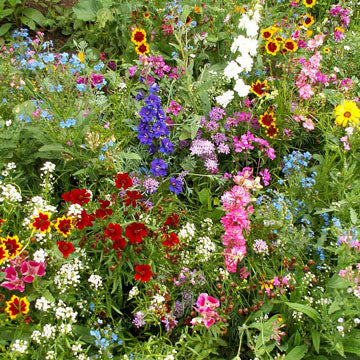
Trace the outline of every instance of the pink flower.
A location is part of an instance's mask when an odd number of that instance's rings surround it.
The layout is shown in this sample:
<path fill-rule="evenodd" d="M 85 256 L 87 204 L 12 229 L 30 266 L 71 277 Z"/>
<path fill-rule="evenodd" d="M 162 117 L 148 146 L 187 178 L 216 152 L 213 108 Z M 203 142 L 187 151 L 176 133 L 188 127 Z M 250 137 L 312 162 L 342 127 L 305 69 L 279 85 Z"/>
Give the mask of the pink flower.
<path fill-rule="evenodd" d="M 168 107 L 167 112 L 171 112 L 172 114 L 176 116 L 181 111 L 182 107 L 179 103 L 178 105 L 174 100 L 171 100 L 169 105 L 169 109 Z"/>
<path fill-rule="evenodd" d="M 314 125 L 312 120 L 309 118 L 308 117 L 305 121 L 304 123 L 303 121 L 303 127 L 308 130 L 312 130 L 314 129 Z"/>
<path fill-rule="evenodd" d="M 23 263 L 20 270 L 21 274 L 26 276 L 22 279 L 26 282 L 30 282 L 31 283 L 34 279 L 35 275 L 40 277 L 44 275 L 45 273 L 46 263 L 42 262 L 28 261 Z"/>
<path fill-rule="evenodd" d="M 265 186 L 268 186 L 269 185 L 269 181 L 271 181 L 271 175 L 268 170 L 269 169 L 265 168 L 264 171 L 260 171 L 260 173 L 259 173 L 262 177 L 263 182 Z"/>
<path fill-rule="evenodd" d="M 211 296 L 210 296 L 206 293 L 201 293 L 198 298 L 196 304 L 199 308 L 207 308 L 214 309 L 220 306 L 220 301 L 215 298 Z"/>
<path fill-rule="evenodd" d="M 247 279 L 250 273 L 249 274 L 248 267 L 244 267 L 240 269 L 240 273 L 239 273 L 241 278 L 243 279 Z"/>
<path fill-rule="evenodd" d="M 134 76 L 137 70 L 137 66 L 135 65 L 133 66 L 132 66 L 128 69 L 129 71 L 129 76 L 130 78 Z"/>
<path fill-rule="evenodd" d="M 25 291 L 25 282 L 32 282 L 30 281 L 26 281 L 25 278 L 19 278 L 17 272 L 14 267 L 10 266 L 10 267 L 0 270 L 6 273 L 4 279 L 10 281 L 4 282 L 0 285 L 0 286 L 5 287 L 10 290 L 17 290 L 21 292 Z"/>

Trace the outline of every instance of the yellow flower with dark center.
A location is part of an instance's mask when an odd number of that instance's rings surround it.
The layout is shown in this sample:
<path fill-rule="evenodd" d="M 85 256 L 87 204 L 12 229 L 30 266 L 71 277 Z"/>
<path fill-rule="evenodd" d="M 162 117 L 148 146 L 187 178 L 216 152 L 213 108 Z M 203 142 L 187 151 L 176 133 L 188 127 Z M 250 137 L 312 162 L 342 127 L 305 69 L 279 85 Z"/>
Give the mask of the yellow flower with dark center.
<path fill-rule="evenodd" d="M 327 47 L 326 46 L 323 50 L 324 53 L 329 53 L 330 51 L 331 50 Z"/>
<path fill-rule="evenodd" d="M 302 22 L 304 27 L 308 28 L 313 24 L 315 23 L 315 18 L 311 15 L 307 13 L 304 17 Z"/>
<path fill-rule="evenodd" d="M 256 82 L 251 84 L 251 89 L 250 89 L 253 93 L 259 97 L 264 94 L 266 94 L 266 89 L 268 89 L 267 81 L 266 80 L 263 82 L 258 79 Z"/>
<path fill-rule="evenodd" d="M 298 48 L 297 44 L 294 40 L 290 39 L 286 39 L 284 42 L 284 43 L 283 47 L 287 49 L 287 50 L 291 52 L 295 52 Z"/>
<path fill-rule="evenodd" d="M 344 100 L 343 104 L 338 105 L 335 109 L 334 113 L 336 117 L 335 122 L 336 120 L 336 123 L 344 127 L 346 127 L 350 122 L 350 125 L 354 127 L 358 126 L 359 122 L 360 114 L 360 110 L 357 106 L 355 102 L 346 100 Z"/>
<path fill-rule="evenodd" d="M 29 311 L 29 305 L 30 305 L 26 297 L 19 298 L 19 297 L 15 295 L 14 294 L 10 300 L 6 302 L 6 306 L 5 311 L 9 316 L 11 320 L 15 319 L 18 315 L 23 314 L 27 314 Z"/>
<path fill-rule="evenodd" d="M 148 12 L 143 12 L 143 17 L 146 18 L 150 18 L 151 14 Z"/>
<path fill-rule="evenodd" d="M 5 245 L 4 244 L 0 244 L 0 265 L 6 260 L 7 260 L 9 255 L 8 250 L 7 250 Z"/>
<path fill-rule="evenodd" d="M 306 7 L 310 7 L 310 8 L 314 6 L 316 4 L 316 0 L 303 0 L 303 2 Z"/>
<path fill-rule="evenodd" d="M 138 46 L 146 42 L 146 33 L 144 29 L 135 28 L 132 33 L 131 40 L 134 44 Z"/>
<path fill-rule="evenodd" d="M 263 39 L 267 40 L 271 39 L 274 33 L 274 31 L 273 30 L 269 28 L 266 28 L 261 30 L 261 35 L 263 38 Z"/>
<path fill-rule="evenodd" d="M 65 215 L 60 218 L 57 218 L 56 222 L 55 222 L 54 226 L 57 231 L 58 232 L 66 238 L 71 234 L 71 230 L 73 227 L 72 217 L 66 217 Z"/>
<path fill-rule="evenodd" d="M 8 234 L 6 238 L 0 238 L 0 243 L 4 244 L 8 253 L 8 259 L 11 259 L 15 257 L 19 254 L 22 247 L 23 247 L 19 240 L 18 236 L 15 235 L 11 237 Z"/>
<path fill-rule="evenodd" d="M 146 42 L 144 43 L 143 43 L 137 46 L 136 47 L 135 49 L 138 55 L 144 55 L 148 53 L 149 53 L 149 46 Z"/>
<path fill-rule="evenodd" d="M 276 41 L 271 40 L 267 41 L 265 46 L 267 53 L 268 53 L 274 56 L 280 50 L 280 46 L 278 42 Z"/>
<path fill-rule="evenodd" d="M 259 122 L 263 127 L 268 128 L 276 124 L 274 124 L 276 120 L 276 117 L 274 117 L 274 112 L 272 111 L 269 112 L 267 111 L 266 110 L 264 114 L 260 116 Z"/>

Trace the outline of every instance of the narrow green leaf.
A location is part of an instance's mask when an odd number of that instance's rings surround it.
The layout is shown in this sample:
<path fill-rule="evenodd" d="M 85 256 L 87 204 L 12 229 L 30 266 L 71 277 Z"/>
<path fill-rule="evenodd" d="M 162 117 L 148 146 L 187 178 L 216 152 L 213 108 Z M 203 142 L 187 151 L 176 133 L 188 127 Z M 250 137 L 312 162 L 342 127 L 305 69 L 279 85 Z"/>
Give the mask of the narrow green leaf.
<path fill-rule="evenodd" d="M 306 305 L 295 303 L 286 302 L 284 303 L 290 307 L 307 315 L 315 321 L 318 322 L 320 321 L 320 316 L 318 312 L 314 309 Z"/>
<path fill-rule="evenodd" d="M 313 345 L 317 353 L 319 353 L 320 345 L 320 334 L 317 330 L 313 329 L 312 331 L 311 329 L 311 333 L 313 344 Z"/>
<path fill-rule="evenodd" d="M 299 345 L 301 346 L 297 346 L 290 351 L 286 356 L 284 360 L 301 360 L 306 354 L 308 350 L 306 345 Z"/>

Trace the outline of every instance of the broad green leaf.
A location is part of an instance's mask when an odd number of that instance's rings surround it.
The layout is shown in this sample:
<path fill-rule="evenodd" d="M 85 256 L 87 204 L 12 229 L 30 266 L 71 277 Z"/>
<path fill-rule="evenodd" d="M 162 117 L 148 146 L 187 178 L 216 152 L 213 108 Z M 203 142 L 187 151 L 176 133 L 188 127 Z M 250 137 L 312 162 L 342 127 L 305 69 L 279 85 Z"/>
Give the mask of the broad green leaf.
<path fill-rule="evenodd" d="M 290 307 L 307 315 L 315 321 L 318 322 L 320 321 L 320 316 L 318 312 L 314 309 L 306 305 L 295 303 L 286 302 L 284 303 Z"/>
<path fill-rule="evenodd" d="M 301 360 L 306 354 L 308 350 L 306 345 L 299 345 L 301 346 L 297 346 L 290 351 L 286 356 L 284 360 Z"/>
<path fill-rule="evenodd" d="M 118 157 L 129 160 L 141 160 L 140 154 L 139 156 L 137 153 L 129 152 L 119 152 L 117 155 Z"/>
<path fill-rule="evenodd" d="M 0 26 L 0 36 L 2 36 L 8 32 L 12 25 L 11 23 L 5 23 L 7 24 L 2 24 L 4 25 Z"/>
<path fill-rule="evenodd" d="M 208 201 L 210 197 L 210 193 L 208 189 L 205 188 L 198 192 L 198 195 L 201 203 L 204 205 L 208 204 Z"/>
<path fill-rule="evenodd" d="M 313 345 L 317 353 L 319 353 L 320 345 L 320 334 L 317 330 L 313 329 L 312 331 L 311 329 L 311 333 Z"/>
<path fill-rule="evenodd" d="M 336 274 L 335 275 L 331 277 L 327 284 L 328 287 L 336 289 L 342 289 L 347 288 L 349 284 L 347 281 Z"/>
<path fill-rule="evenodd" d="M 37 150 L 40 152 L 54 151 L 59 152 L 68 152 L 68 149 L 63 146 L 63 145 L 54 143 L 56 144 L 50 144 L 44 145 Z"/>
<path fill-rule="evenodd" d="M 26 8 L 23 12 L 24 15 L 32 20 L 36 23 L 41 26 L 45 26 L 46 24 L 46 18 L 39 10 L 32 8 Z"/>
<path fill-rule="evenodd" d="M 77 19 L 79 20 L 88 21 L 92 21 L 96 20 L 98 9 L 102 8 L 101 1 L 97 0 L 80 0 L 73 8 L 74 13 Z"/>
<path fill-rule="evenodd" d="M 357 214 L 356 213 L 354 209 L 352 208 L 350 208 L 350 217 L 352 224 L 357 224 L 358 220 Z"/>

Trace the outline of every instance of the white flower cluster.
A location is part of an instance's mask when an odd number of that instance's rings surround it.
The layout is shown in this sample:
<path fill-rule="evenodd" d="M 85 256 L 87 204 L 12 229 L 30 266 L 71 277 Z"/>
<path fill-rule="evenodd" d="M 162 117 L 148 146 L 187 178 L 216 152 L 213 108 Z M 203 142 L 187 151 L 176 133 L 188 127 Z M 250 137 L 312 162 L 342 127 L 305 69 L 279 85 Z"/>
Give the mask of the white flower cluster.
<path fill-rule="evenodd" d="M 73 323 L 76 323 L 76 319 L 78 314 L 76 311 L 74 311 L 72 307 L 68 306 L 61 300 L 60 299 L 55 310 L 55 315 L 56 319 L 61 320 L 68 320 Z"/>
<path fill-rule="evenodd" d="M 40 185 L 44 190 L 46 193 L 50 193 L 53 191 L 53 187 L 54 177 L 53 173 L 55 169 L 55 164 L 51 163 L 53 162 L 47 161 L 49 162 L 45 162 L 43 166 L 40 170 L 41 172 L 40 177 L 42 181 Z"/>
<path fill-rule="evenodd" d="M 198 239 L 199 242 L 196 248 L 195 255 L 196 257 L 200 257 L 203 261 L 207 261 L 210 259 L 211 255 L 216 249 L 215 245 L 208 236 L 203 236 Z"/>
<path fill-rule="evenodd" d="M 102 280 L 101 276 L 94 274 L 93 274 L 89 277 L 88 281 L 90 284 L 94 289 L 94 290 L 98 290 L 102 285 Z"/>
<path fill-rule="evenodd" d="M 16 164 L 12 162 L 8 162 L 10 163 L 7 163 L 6 167 L 1 173 L 2 176 L 6 178 L 7 177 L 11 175 L 12 175 L 12 174 L 16 168 Z"/>
<path fill-rule="evenodd" d="M 66 263 L 62 265 L 57 274 L 54 278 L 54 282 L 57 287 L 60 291 L 61 294 L 65 293 L 70 287 L 77 288 L 80 283 L 80 271 L 84 269 L 83 263 L 76 257 L 72 262 Z"/>
<path fill-rule="evenodd" d="M 182 228 L 181 228 L 178 234 L 178 237 L 179 239 L 188 243 L 194 238 L 195 234 L 195 225 L 192 223 L 187 222 Z"/>
<path fill-rule="evenodd" d="M 204 229 L 208 232 L 206 233 L 209 234 L 213 233 L 213 220 L 210 218 L 205 218 L 203 221 L 202 225 L 201 225 L 203 229 Z"/>
<path fill-rule="evenodd" d="M 71 216 L 76 217 L 80 216 L 83 210 L 83 207 L 79 204 L 71 204 L 68 209 L 67 214 L 67 216 Z"/>
<path fill-rule="evenodd" d="M 11 203 L 9 204 L 15 203 L 19 203 L 23 200 L 21 194 L 15 186 L 11 184 L 6 184 L 0 181 L 0 187 L 1 191 L 0 198 L 0 203 Z"/>
<path fill-rule="evenodd" d="M 34 261 L 39 262 L 45 262 L 48 255 L 48 254 L 44 249 L 40 248 L 41 249 L 36 250 L 33 256 Z"/>
<path fill-rule="evenodd" d="M 268 255 L 269 251 L 268 245 L 267 244 L 264 240 L 260 239 L 256 239 L 254 242 L 253 247 L 254 252 L 258 254 L 267 255 Z"/>
<path fill-rule="evenodd" d="M 294 311 L 293 310 L 292 317 L 299 322 L 301 322 L 302 318 L 303 318 L 303 314 L 302 312 Z"/>
<path fill-rule="evenodd" d="M 42 298 L 38 298 L 35 303 L 35 308 L 38 310 L 45 312 L 47 312 L 54 304 L 46 299 L 45 297 L 40 297 Z"/>
<path fill-rule="evenodd" d="M 29 342 L 25 340 L 16 339 L 14 343 L 11 346 L 11 352 L 13 352 L 21 354 L 26 354 L 28 348 Z"/>
<path fill-rule="evenodd" d="M 243 14 L 239 22 L 239 29 L 246 31 L 246 36 L 240 35 L 235 38 L 231 47 L 231 52 L 235 54 L 239 52 L 240 53 L 235 60 L 229 61 L 224 71 L 225 76 L 229 81 L 234 78 L 235 82 L 234 90 L 230 90 L 216 97 L 216 101 L 224 108 L 231 102 L 234 97 L 234 91 L 241 97 L 246 97 L 250 90 L 250 86 L 245 84 L 245 82 L 239 76 L 243 71 L 250 72 L 253 66 L 253 57 L 257 54 L 258 42 L 257 38 L 259 27 L 260 17 L 260 12 L 262 8 L 261 0 L 258 0 L 253 9 L 248 12 L 248 14 Z"/>
<path fill-rule="evenodd" d="M 35 343 L 40 344 L 49 342 L 50 340 L 54 340 L 56 335 L 56 325 L 47 324 L 42 328 L 42 332 L 38 331 L 39 330 L 34 330 L 31 335 L 31 338 Z"/>
<path fill-rule="evenodd" d="M 90 358 L 86 356 L 83 352 L 84 352 L 84 349 L 82 348 L 82 344 L 78 342 L 77 342 L 73 344 L 71 348 L 77 360 L 90 360 Z"/>
<path fill-rule="evenodd" d="M 139 290 L 137 286 L 134 286 L 129 292 L 129 296 L 128 298 L 129 300 L 138 295 L 139 294 Z"/>
<path fill-rule="evenodd" d="M 49 350 L 46 355 L 45 360 L 56 360 L 56 355 L 54 351 L 53 350 Z"/>

